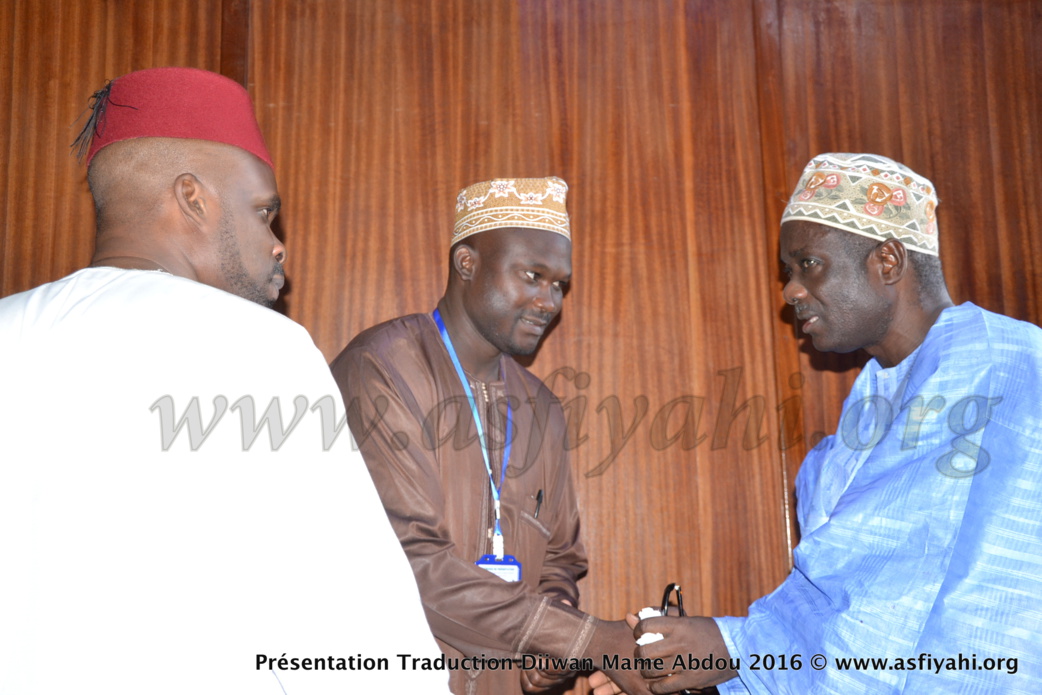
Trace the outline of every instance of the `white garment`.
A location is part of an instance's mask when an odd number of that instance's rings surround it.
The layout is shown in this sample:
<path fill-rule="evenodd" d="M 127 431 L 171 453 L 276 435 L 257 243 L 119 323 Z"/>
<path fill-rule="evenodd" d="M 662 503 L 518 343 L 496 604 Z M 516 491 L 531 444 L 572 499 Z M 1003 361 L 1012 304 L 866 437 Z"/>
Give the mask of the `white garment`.
<path fill-rule="evenodd" d="M 303 327 L 268 309 L 202 284 L 158 272 L 96 268 L 0 301 L 0 589 L 0 695 L 146 695 L 171 693 L 309 695 L 318 693 L 447 692 L 447 673 L 403 667 L 399 653 L 432 658 L 440 654 L 427 627 L 412 573 L 346 426 L 325 451 L 345 408 L 324 360 Z M 251 443 L 253 424 L 277 397 L 286 430 L 297 412 L 301 418 L 281 443 L 271 437 L 271 421 Z M 172 410 L 178 420 L 197 397 L 202 429 L 167 431 L 164 451 L 163 410 Z M 387 659 L 387 670 L 351 669 L 351 658 Z M 257 655 L 288 660 L 272 671 Z M 225 397 L 224 415 L 205 433 Z M 323 428 L 323 411 L 333 416 Z"/>

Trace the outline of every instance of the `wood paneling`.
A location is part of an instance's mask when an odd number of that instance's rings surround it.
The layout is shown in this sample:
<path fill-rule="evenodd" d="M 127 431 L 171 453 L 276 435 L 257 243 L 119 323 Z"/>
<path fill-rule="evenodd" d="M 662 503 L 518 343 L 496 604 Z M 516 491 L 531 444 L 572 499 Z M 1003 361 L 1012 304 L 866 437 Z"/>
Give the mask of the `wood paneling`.
<path fill-rule="evenodd" d="M 249 62 L 250 0 L 222 0 L 221 34 L 220 39 L 220 73 L 244 85 L 248 83 L 247 71 Z"/>

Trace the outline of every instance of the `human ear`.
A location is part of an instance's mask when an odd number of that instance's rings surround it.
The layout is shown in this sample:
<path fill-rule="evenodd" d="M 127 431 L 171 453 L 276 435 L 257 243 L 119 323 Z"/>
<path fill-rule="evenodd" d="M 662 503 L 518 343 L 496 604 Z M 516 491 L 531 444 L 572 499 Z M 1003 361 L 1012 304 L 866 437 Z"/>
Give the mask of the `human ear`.
<path fill-rule="evenodd" d="M 178 176 L 174 183 L 174 196 L 183 215 L 200 227 L 206 226 L 207 222 L 213 215 L 212 205 L 211 201 L 212 197 L 204 185 L 194 174 L 186 173 Z"/>
<path fill-rule="evenodd" d="M 460 243 L 454 250 L 452 256 L 452 265 L 454 270 L 462 280 L 467 281 L 473 278 L 478 262 L 479 258 L 476 250 L 466 244 Z"/>
<path fill-rule="evenodd" d="M 891 239 L 884 242 L 875 249 L 873 256 L 878 262 L 882 281 L 887 284 L 893 284 L 902 279 L 908 268 L 907 248 L 899 241 Z"/>

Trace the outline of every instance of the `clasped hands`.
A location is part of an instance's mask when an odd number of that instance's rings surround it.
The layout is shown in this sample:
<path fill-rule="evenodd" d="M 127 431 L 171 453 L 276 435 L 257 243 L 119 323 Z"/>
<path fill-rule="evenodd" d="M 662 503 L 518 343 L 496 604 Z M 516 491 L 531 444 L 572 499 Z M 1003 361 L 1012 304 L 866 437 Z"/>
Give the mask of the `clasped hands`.
<path fill-rule="evenodd" d="M 728 651 L 715 621 L 704 617 L 655 617 L 639 620 L 635 615 L 627 615 L 625 621 L 601 622 L 595 638 L 606 637 L 612 642 L 611 648 L 602 640 L 599 647 L 610 650 L 595 658 L 595 663 L 606 665 L 618 663 L 619 668 L 595 672 L 588 678 L 594 695 L 638 695 L 675 693 L 686 689 L 694 692 L 724 682 L 737 674 L 731 670 L 703 670 L 700 666 L 704 658 L 712 655 L 714 664 L 720 657 L 728 659 Z M 660 640 L 639 646 L 634 643 L 643 633 L 659 633 L 664 637 Z M 603 657 L 616 654 L 620 657 L 615 663 Z M 687 666 L 695 662 L 699 665 L 692 669 Z"/>

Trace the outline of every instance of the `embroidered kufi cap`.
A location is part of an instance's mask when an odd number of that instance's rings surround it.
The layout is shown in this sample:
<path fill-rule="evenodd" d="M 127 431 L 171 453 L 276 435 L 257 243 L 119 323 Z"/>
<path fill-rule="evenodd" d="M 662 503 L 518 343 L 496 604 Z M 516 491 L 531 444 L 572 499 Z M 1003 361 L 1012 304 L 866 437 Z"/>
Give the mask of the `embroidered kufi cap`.
<path fill-rule="evenodd" d="M 827 153 L 812 158 L 805 168 L 782 217 L 782 221 L 803 220 L 814 222 L 882 241 L 889 239 L 899 240 L 910 250 L 934 256 L 938 255 L 938 232 L 936 218 L 937 197 L 933 183 L 903 165 L 888 158 L 872 154 Z"/>
<path fill-rule="evenodd" d="M 555 232 L 571 239 L 569 219 L 565 204 L 568 186 L 562 179 L 554 177 L 519 179 L 497 179 L 468 186 L 458 193 L 452 244 L 474 234 L 493 229 L 510 227 L 540 229 Z"/>
<path fill-rule="evenodd" d="M 204 140 L 236 146 L 253 154 L 273 168 L 272 162 L 255 117 L 252 102 L 245 88 L 237 82 L 221 75 L 200 69 L 177 67 L 163 67 L 132 72 L 116 79 L 93 96 L 93 115 L 74 145 L 89 137 L 87 166 L 98 151 L 114 142 L 143 137 L 160 137 Z"/>

